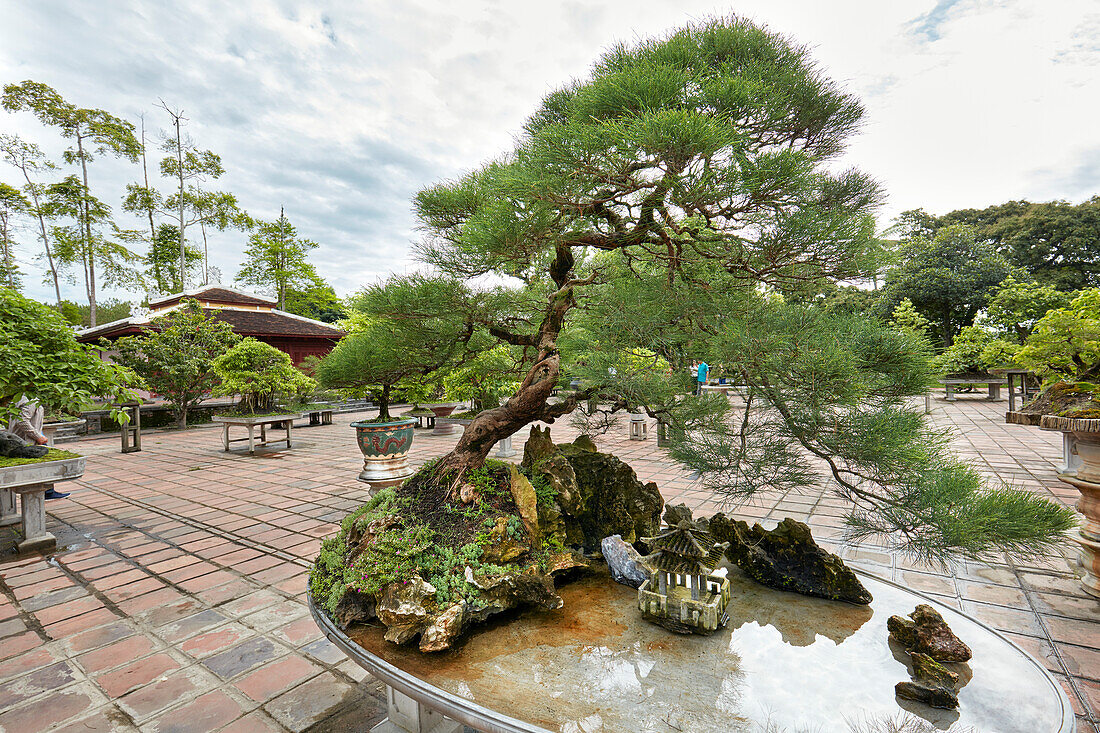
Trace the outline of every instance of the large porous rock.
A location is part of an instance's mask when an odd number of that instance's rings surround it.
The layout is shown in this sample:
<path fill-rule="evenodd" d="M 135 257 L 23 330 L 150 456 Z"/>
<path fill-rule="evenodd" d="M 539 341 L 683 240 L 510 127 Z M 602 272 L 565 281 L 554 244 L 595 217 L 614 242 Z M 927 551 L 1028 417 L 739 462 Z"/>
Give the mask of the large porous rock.
<path fill-rule="evenodd" d="M 638 588 L 652 576 L 652 570 L 632 545 L 626 542 L 618 534 L 602 539 L 601 544 L 601 552 L 611 572 L 612 579 L 619 583 Z"/>
<path fill-rule="evenodd" d="M 940 662 L 966 662 L 972 657 L 971 649 L 953 633 L 941 615 L 929 605 L 919 604 L 908 618 L 897 615 L 890 617 L 887 622 L 890 637 L 903 646 L 910 654 L 919 653 L 926 654 L 934 660 Z"/>
<path fill-rule="evenodd" d="M 462 631 L 467 604 L 460 600 L 432 619 L 432 624 L 422 632 L 419 647 L 421 652 L 436 652 L 449 648 Z"/>
<path fill-rule="evenodd" d="M 0 457 L 21 458 L 39 458 L 44 457 L 48 452 L 47 446 L 29 445 L 16 434 L 6 430 L 0 430 Z"/>
<path fill-rule="evenodd" d="M 923 703 L 932 707 L 943 709 L 956 709 L 959 704 L 957 693 L 953 689 L 937 685 L 932 685 L 919 681 L 905 681 L 897 683 L 895 687 L 895 692 L 898 697 Z"/>
<path fill-rule="evenodd" d="M 382 591 L 381 600 L 377 608 L 377 616 L 387 627 L 384 639 L 399 644 L 405 644 L 433 624 L 435 615 L 439 612 L 436 602 L 436 588 L 415 574 L 409 580 L 395 581 L 385 586 Z"/>
<path fill-rule="evenodd" d="M 595 451 L 591 440 L 583 436 L 573 443 L 556 445 L 549 439 L 549 430 L 543 431 L 534 425 L 524 451 L 523 468 L 547 481 L 554 494 L 555 506 L 565 532 L 565 543 L 582 547 L 591 552 L 598 550 L 602 538 L 617 534 L 628 543 L 636 542 L 642 536 L 651 536 L 658 532 L 663 501 L 655 483 L 641 483 L 631 467 L 612 455 Z"/>
<path fill-rule="evenodd" d="M 709 531 L 716 541 L 729 543 L 727 557 L 753 579 L 770 587 L 802 594 L 863 605 L 869 604 L 873 599 L 853 571 L 844 564 L 840 558 L 817 545 L 807 525 L 790 518 L 782 520 L 774 530 L 768 531 L 756 523 L 752 528 L 745 522 L 729 518 L 719 512 L 709 520 Z"/>

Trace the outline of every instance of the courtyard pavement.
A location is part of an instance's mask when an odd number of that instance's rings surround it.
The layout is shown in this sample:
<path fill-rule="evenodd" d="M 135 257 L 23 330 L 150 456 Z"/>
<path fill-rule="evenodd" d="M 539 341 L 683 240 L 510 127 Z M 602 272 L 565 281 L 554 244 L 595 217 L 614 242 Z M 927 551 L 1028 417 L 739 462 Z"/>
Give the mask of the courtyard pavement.
<path fill-rule="evenodd" d="M 11 533 L 0 534 L 0 730 L 15 733 L 46 731 L 226 731 L 367 731 L 384 716 L 383 688 L 321 636 L 305 607 L 306 574 L 323 538 L 336 531 L 344 515 L 367 498 L 366 487 L 355 479 L 362 463 L 348 423 L 369 413 L 336 416 L 334 425 L 296 428 L 294 449 L 223 453 L 217 428 L 146 432 L 140 453 L 120 454 L 118 436 L 88 438 L 66 446 L 88 456 L 85 477 L 58 487 L 73 493 L 69 499 L 48 502 L 48 526 L 60 541 L 56 553 L 19 558 L 13 554 Z M 915 566 L 880 547 L 836 545 L 847 503 L 826 491 L 777 493 L 743 506 L 721 506 L 657 448 L 653 439 L 628 441 L 626 424 L 596 442 L 634 467 L 642 481 L 656 481 L 668 503 L 685 502 L 706 514 L 720 510 L 770 526 L 787 515 L 810 524 L 817 538 L 859 567 L 939 598 L 1000 630 L 1044 664 L 1062 684 L 1077 713 L 1081 733 L 1100 733 L 1100 603 L 1082 592 L 1074 575 L 1074 549 L 1033 562 L 958 563 L 946 571 Z M 955 429 L 954 448 L 988 475 L 1072 504 L 1078 494 L 1055 478 L 1061 455 L 1061 435 L 1003 423 L 1004 404 L 971 397 L 952 403 L 934 400 L 933 420 Z M 415 465 L 447 451 L 458 437 L 434 437 L 418 429 L 411 457 Z M 556 442 L 572 440 L 576 432 L 562 422 L 552 427 Z M 519 451 L 526 433 L 515 436 Z"/>

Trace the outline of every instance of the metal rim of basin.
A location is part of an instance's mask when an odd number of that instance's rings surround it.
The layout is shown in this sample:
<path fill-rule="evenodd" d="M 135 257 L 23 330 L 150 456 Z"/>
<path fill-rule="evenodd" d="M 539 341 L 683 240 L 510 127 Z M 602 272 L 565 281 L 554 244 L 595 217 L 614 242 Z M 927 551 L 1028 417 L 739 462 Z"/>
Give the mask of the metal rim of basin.
<path fill-rule="evenodd" d="M 454 720 L 487 733 L 554 733 L 544 728 L 532 725 L 500 713 L 436 687 L 368 652 L 343 633 L 336 625 L 315 603 L 311 593 L 307 591 L 308 607 L 315 621 L 324 634 L 353 661 L 386 684 L 436 710 Z M 925 601 L 934 607 L 947 608 L 969 620 L 1019 652 L 1023 658 L 1038 670 L 1058 699 L 1063 714 L 1059 727 L 1051 729 L 1049 733 L 1073 733 L 1076 729 L 1076 718 L 1065 692 L 1041 663 L 996 629 L 967 613 L 947 606 L 925 594 L 895 582 L 858 569 L 853 569 L 857 574 L 894 587 Z"/>

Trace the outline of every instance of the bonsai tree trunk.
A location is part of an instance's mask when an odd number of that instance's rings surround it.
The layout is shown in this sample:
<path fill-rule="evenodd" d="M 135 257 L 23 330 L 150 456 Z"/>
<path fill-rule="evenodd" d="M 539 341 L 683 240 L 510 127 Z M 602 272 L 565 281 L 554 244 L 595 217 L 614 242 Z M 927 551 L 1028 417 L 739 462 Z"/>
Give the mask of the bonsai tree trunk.
<path fill-rule="evenodd" d="M 391 419 L 389 411 L 391 384 L 384 384 L 379 399 L 379 418 Z"/>
<path fill-rule="evenodd" d="M 437 475 L 446 475 L 458 488 L 466 471 L 475 470 L 483 465 L 491 448 L 497 441 L 512 435 L 530 423 L 540 421 L 551 423 L 557 418 L 572 411 L 578 403 L 576 392 L 552 406 L 547 402 L 559 378 L 561 361 L 556 341 L 564 325 L 566 313 L 576 305 L 573 287 L 584 283 L 570 278 L 574 260 L 568 247 L 559 244 L 550 273 L 558 289 L 550 295 L 546 312 L 536 334 L 530 335 L 512 334 L 496 328 L 489 328 L 493 335 L 511 344 L 535 347 L 536 353 L 533 363 L 516 393 L 501 406 L 478 413 L 464 432 L 453 450 L 441 458 L 436 467 Z M 472 500 L 472 496 L 460 496 L 464 501 Z"/>

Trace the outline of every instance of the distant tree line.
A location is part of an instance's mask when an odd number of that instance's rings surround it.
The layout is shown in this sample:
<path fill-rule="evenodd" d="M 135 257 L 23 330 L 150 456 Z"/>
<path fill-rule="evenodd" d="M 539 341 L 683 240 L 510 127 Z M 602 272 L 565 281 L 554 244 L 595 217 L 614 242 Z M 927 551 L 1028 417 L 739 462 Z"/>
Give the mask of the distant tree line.
<path fill-rule="evenodd" d="M 93 326 L 128 315 L 128 302 L 101 302 L 100 292 L 105 288 L 151 295 L 172 293 L 221 281 L 219 272 L 209 262 L 208 234 L 214 231 L 238 230 L 249 234 L 244 263 L 235 281 L 273 290 L 282 309 L 330 322 L 344 316 L 339 299 L 307 259 L 307 253 L 318 245 L 299 236 L 283 211 L 275 222 L 255 219 L 242 208 L 234 194 L 211 187 L 225 172 L 220 155 L 198 146 L 185 130 L 188 120 L 183 111 L 160 101 L 157 107 L 167 115 L 170 125 L 154 145 L 146 131 L 144 115 L 136 125 L 104 110 L 78 107 L 46 84 L 28 81 L 5 85 L 0 101 L 8 112 L 28 112 L 69 142 L 59 161 L 50 160 L 40 147 L 15 135 L 0 133 L 0 158 L 13 178 L 0 181 L 0 286 L 21 290 L 27 269 L 39 265 L 64 318 L 75 325 Z M 122 210 L 139 218 L 146 226 L 131 229 L 120 226 L 109 203 L 102 197 L 94 163 L 106 155 L 140 165 L 140 179 L 128 184 L 120 204 Z M 65 301 L 60 290 L 63 279 L 83 286 L 86 305 Z M 18 253 L 31 247 L 20 242 L 20 235 L 37 241 L 35 264 L 20 259 Z"/>

